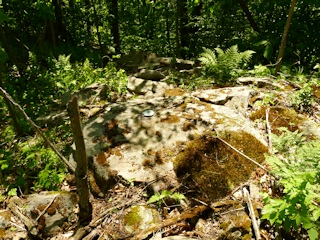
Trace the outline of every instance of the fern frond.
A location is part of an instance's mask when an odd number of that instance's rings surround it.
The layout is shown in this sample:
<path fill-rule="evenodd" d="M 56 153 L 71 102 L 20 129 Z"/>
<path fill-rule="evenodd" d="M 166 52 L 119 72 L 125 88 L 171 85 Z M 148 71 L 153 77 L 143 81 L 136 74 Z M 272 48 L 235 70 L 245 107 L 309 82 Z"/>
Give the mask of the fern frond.
<path fill-rule="evenodd" d="M 204 52 L 200 54 L 201 58 L 200 56 L 199 61 L 200 61 L 205 65 L 213 66 L 214 65 L 217 63 L 217 60 L 215 52 L 213 50 L 206 48 L 204 48 Z"/>
<path fill-rule="evenodd" d="M 224 56 L 225 55 L 224 51 L 220 48 L 216 47 L 215 50 L 217 52 L 218 58 Z"/>
<path fill-rule="evenodd" d="M 215 51 L 205 48 L 204 47 L 204 52 L 200 54 L 199 60 L 205 65 L 205 70 L 207 75 L 214 76 L 217 82 L 223 82 L 232 81 L 235 77 L 242 63 L 245 63 L 249 61 L 254 51 L 248 50 L 244 52 L 239 52 L 237 45 L 234 45 L 224 51 L 218 47 L 214 49 Z"/>
<path fill-rule="evenodd" d="M 251 50 L 247 50 L 241 53 L 239 54 L 241 54 L 241 58 L 243 62 L 249 62 L 252 56 L 252 55 L 256 52 Z"/>

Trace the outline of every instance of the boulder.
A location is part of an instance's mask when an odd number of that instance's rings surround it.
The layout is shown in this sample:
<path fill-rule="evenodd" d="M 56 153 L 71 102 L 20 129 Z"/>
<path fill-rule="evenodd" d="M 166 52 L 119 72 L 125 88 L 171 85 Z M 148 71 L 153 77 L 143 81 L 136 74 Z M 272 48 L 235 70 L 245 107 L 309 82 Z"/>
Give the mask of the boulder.
<path fill-rule="evenodd" d="M 44 237 L 51 237 L 55 236 L 72 225 L 76 219 L 76 215 L 74 211 L 77 203 L 77 198 L 76 194 L 68 192 L 42 192 L 38 194 L 33 194 L 28 197 L 24 204 L 26 211 L 27 216 L 35 221 L 37 221 L 39 234 L 40 234 Z"/>
<path fill-rule="evenodd" d="M 216 105 L 193 96 L 184 96 L 159 97 L 150 99 L 136 99 L 122 103 L 117 103 L 106 105 L 103 113 L 98 117 L 94 117 L 85 124 L 83 130 L 88 156 L 92 161 L 98 185 L 104 187 L 111 176 L 117 174 L 130 181 L 147 182 L 157 179 L 162 179 L 151 185 L 154 191 L 158 191 L 172 187 L 177 186 L 180 177 L 189 172 L 200 184 L 205 183 L 203 190 L 213 199 L 221 196 L 215 193 L 211 194 L 207 182 L 213 180 L 211 187 L 215 185 L 215 180 L 222 184 L 214 189 L 224 194 L 241 182 L 248 178 L 255 165 L 234 153 L 230 148 L 214 137 L 217 132 L 221 138 L 231 143 L 250 157 L 256 158 L 260 162 L 264 160 L 263 155 L 267 150 L 267 145 L 263 137 L 243 115 L 228 107 Z M 151 116 L 144 116 L 144 110 L 151 110 L 155 113 Z M 202 174 L 192 173 L 194 171 Z M 207 179 L 202 177 L 208 175 Z M 224 179 L 223 184 L 220 178 Z"/>
<path fill-rule="evenodd" d="M 160 72 L 156 70 L 152 70 L 142 69 L 142 70 L 134 75 L 135 77 L 140 78 L 147 80 L 159 81 L 164 78 L 165 78 L 165 75 Z"/>
<path fill-rule="evenodd" d="M 146 95 L 147 93 L 151 94 L 151 97 L 160 97 L 165 95 L 165 90 L 168 89 L 173 88 L 173 87 L 164 82 L 157 82 L 140 78 L 133 77 L 129 77 L 128 79 L 128 83 L 127 87 L 128 91 L 139 95 Z"/>

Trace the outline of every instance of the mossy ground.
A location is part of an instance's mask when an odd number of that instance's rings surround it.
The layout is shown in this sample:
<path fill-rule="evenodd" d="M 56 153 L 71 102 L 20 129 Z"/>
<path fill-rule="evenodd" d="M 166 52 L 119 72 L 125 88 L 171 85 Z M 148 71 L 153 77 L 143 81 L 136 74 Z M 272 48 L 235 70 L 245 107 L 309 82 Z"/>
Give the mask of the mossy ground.
<path fill-rule="evenodd" d="M 294 109 L 282 107 L 270 107 L 262 106 L 257 110 L 251 113 L 250 120 L 254 121 L 259 119 L 265 121 L 266 119 L 266 111 L 268 107 L 269 109 L 268 120 L 272 133 L 279 135 L 283 133 L 277 129 L 280 127 L 285 127 L 289 130 L 293 132 L 299 129 L 299 125 L 303 121 L 302 117 L 297 114 Z"/>
<path fill-rule="evenodd" d="M 196 197 L 203 201 L 212 202 L 229 194 L 236 186 L 249 179 L 250 175 L 257 166 L 253 163 L 245 158 L 215 137 L 214 132 L 209 132 L 192 140 L 188 142 L 184 149 L 177 155 L 173 161 L 175 170 L 178 177 L 182 179 L 189 174 L 192 179 L 189 183 L 194 183 L 193 190 L 198 193 Z M 260 142 L 254 137 L 248 133 L 244 132 L 230 132 L 223 133 L 220 137 L 229 143 L 243 153 L 261 163 L 264 159 L 264 154 L 268 152 L 267 147 Z"/>

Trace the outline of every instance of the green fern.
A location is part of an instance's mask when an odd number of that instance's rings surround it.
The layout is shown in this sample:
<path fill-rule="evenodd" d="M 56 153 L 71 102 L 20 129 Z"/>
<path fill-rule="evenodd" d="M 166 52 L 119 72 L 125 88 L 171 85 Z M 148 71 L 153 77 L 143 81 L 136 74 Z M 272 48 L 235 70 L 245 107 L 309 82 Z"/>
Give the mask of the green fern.
<path fill-rule="evenodd" d="M 200 54 L 199 60 L 204 66 L 206 76 L 213 76 L 217 83 L 225 83 L 229 81 L 233 81 L 236 76 L 237 78 L 237 72 L 244 64 L 249 62 L 254 52 L 255 51 L 249 50 L 243 52 L 239 52 L 237 45 L 234 45 L 224 51 L 220 48 L 215 48 L 214 51 L 208 48 L 204 48 L 204 52 Z"/>

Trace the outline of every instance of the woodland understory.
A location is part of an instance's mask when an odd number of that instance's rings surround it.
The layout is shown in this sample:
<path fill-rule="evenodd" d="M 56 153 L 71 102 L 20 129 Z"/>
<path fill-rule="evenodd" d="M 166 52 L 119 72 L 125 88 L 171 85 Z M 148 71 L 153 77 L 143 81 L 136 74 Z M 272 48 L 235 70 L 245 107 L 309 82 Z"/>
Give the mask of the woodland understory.
<path fill-rule="evenodd" d="M 319 1 L 222 0 L 170 0 L 160 1 L 138 0 L 131 1 L 121 0 L 49 0 L 3 0 L 0 4 L 0 202 L 0 239 L 155 239 L 177 236 L 200 239 L 318 239 L 320 231 L 320 139 L 316 136 L 320 120 L 320 53 L 319 36 L 320 6 Z M 263 135 L 268 144 L 263 161 L 259 163 L 242 153 L 243 149 L 232 148 L 218 133 L 211 138 L 192 137 L 191 141 L 207 145 L 213 144 L 228 146 L 229 150 L 254 164 L 255 168 L 246 181 L 237 186 L 228 183 L 227 194 L 213 202 L 205 202 L 206 195 L 199 190 L 195 196 L 196 182 L 193 187 L 187 173 L 177 187 L 156 192 L 150 190 L 150 186 L 160 179 L 144 182 L 128 181 L 115 174 L 112 183 L 103 196 L 93 193 L 94 183 L 91 179 L 81 126 L 89 122 L 91 117 L 101 113 L 101 106 L 139 100 L 143 94 L 131 91 L 129 87 L 129 79 L 147 76 L 154 82 L 170 87 L 170 96 L 180 96 L 212 89 L 222 89 L 249 85 L 258 95 L 250 97 L 245 116 Z M 55 237 L 48 237 L 41 219 L 64 191 L 75 194 L 77 207 L 73 210 L 67 226 Z M 129 207 L 148 206 L 157 211 L 161 220 L 151 226 L 128 233 L 120 223 L 128 213 Z M 27 216 L 25 207 L 19 204 L 33 194 L 39 194 L 45 191 L 56 194 L 34 218 Z M 228 236 L 230 228 L 223 216 L 241 210 L 251 219 L 247 227 L 242 224 L 237 231 Z M 43 123 L 41 119 L 52 115 L 56 116 L 68 108 L 68 115 L 62 122 Z M 86 99 L 71 99 L 71 96 L 88 92 L 94 86 L 103 86 L 102 90 Z M 317 125 L 314 134 L 298 128 L 306 118 Z M 74 141 L 76 146 L 76 164 L 83 167 L 77 169 L 69 160 L 69 156 L 74 153 Z M 193 156 L 209 157 L 200 151 L 191 151 L 186 143 L 184 152 L 190 150 Z M 254 194 L 252 189 L 257 184 L 260 190 Z M 250 83 L 244 82 L 243 78 L 253 79 Z M 176 119 L 170 118 L 170 124 L 174 124 Z M 162 158 L 154 153 L 156 161 Z M 195 127 L 191 124 L 184 128 L 189 129 Z M 115 122 L 109 129 L 114 129 Z M 148 167 L 153 165 L 146 161 Z"/>

